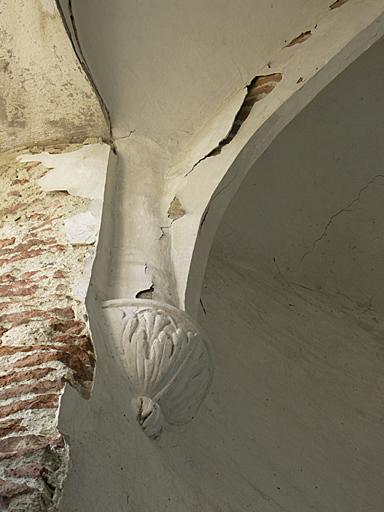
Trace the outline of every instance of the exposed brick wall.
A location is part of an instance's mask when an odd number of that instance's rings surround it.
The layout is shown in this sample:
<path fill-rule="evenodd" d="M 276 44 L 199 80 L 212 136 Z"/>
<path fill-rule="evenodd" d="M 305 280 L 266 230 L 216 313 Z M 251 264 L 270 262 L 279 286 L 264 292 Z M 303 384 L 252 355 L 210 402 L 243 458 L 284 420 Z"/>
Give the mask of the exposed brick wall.
<path fill-rule="evenodd" d="M 87 255 L 87 245 L 72 245 L 67 242 L 64 229 L 64 220 L 86 209 L 89 200 L 70 195 L 66 192 L 44 192 L 36 181 L 48 171 L 40 163 L 19 163 L 14 154 L 1 155 L 0 166 L 0 351 L 0 510 L 19 511 L 35 511 L 48 510 L 57 500 L 68 463 L 68 448 L 57 428 L 58 409 L 65 384 L 69 383 L 87 397 L 91 389 L 95 359 L 86 319 L 84 304 L 73 297 L 72 286 L 81 275 Z M 49 149 L 55 152 L 66 151 L 73 148 L 58 147 Z"/>

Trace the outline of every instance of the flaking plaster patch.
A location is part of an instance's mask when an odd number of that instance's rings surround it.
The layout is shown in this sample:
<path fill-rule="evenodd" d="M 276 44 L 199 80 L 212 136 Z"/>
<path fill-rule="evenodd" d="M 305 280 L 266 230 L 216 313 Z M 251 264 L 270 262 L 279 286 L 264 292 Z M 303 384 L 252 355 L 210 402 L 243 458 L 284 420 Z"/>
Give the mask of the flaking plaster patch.
<path fill-rule="evenodd" d="M 177 196 L 175 196 L 170 205 L 167 214 L 168 216 L 172 221 L 177 220 L 182 217 L 186 214 L 186 212 Z"/>
<path fill-rule="evenodd" d="M 74 282 L 72 286 L 72 292 L 75 299 L 83 301 L 85 300 L 87 293 L 91 276 L 93 266 L 93 262 L 95 258 L 96 251 L 94 247 L 90 247 L 88 250 L 87 255 L 84 261 L 82 274 L 79 279 Z"/>
<path fill-rule="evenodd" d="M 64 223 L 66 239 L 71 245 L 89 245 L 81 277 L 73 284 L 72 291 L 76 299 L 84 300 L 88 287 L 95 255 L 95 246 L 97 242 L 101 221 L 105 182 L 110 152 L 110 147 L 106 144 L 99 143 L 86 145 L 71 152 L 55 154 L 45 152 L 37 154 L 26 154 L 16 158 L 21 162 L 41 162 L 46 168 L 50 169 L 38 182 L 42 189 L 47 192 L 60 191 L 67 191 L 70 195 L 90 199 L 86 210 L 66 219 Z"/>
<path fill-rule="evenodd" d="M 183 155 L 179 162 L 172 166 L 169 172 L 169 176 L 184 174 L 186 169 L 191 169 L 196 163 L 202 159 L 226 137 L 230 131 L 235 117 L 240 108 L 243 103 L 247 93 L 246 89 L 242 89 L 229 98 L 225 105 L 211 121 L 205 126 L 201 132 L 196 135 L 191 143 L 189 150 Z"/>
<path fill-rule="evenodd" d="M 36 154 L 28 154 L 17 157 L 20 162 L 29 162 L 38 161 L 51 170 L 38 181 L 44 191 L 67 191 L 72 195 L 92 199 L 97 199 L 102 200 L 104 191 L 105 181 L 110 148 L 107 144 L 100 143 L 86 145 L 72 152 L 56 154 L 51 154 L 47 152 Z"/>
<path fill-rule="evenodd" d="M 17 159 L 22 162 L 38 161 L 51 170 L 37 182 L 44 191 L 66 191 L 72 195 L 90 199 L 87 211 L 78 214 L 66 220 L 65 225 L 67 240 L 72 244 L 95 244 L 100 227 L 103 198 L 110 148 L 107 144 L 88 144 L 72 152 L 56 154 L 51 154 L 46 152 L 32 155 L 23 155 Z"/>
<path fill-rule="evenodd" d="M 70 218 L 65 221 L 65 228 L 67 240 L 73 245 L 82 244 L 93 244 L 96 240 L 98 232 L 98 218 L 95 216 L 88 210 L 88 211 L 80 213 Z"/>

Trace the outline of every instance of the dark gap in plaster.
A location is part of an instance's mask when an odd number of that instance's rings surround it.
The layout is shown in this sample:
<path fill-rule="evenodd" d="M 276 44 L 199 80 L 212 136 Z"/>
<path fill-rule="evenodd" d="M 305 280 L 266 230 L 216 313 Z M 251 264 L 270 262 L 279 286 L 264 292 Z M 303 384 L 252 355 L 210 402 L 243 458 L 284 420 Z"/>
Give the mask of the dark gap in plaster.
<path fill-rule="evenodd" d="M 199 227 L 199 232 L 200 232 L 208 214 L 209 209 L 210 205 L 210 203 L 209 203 L 202 216 Z"/>
<path fill-rule="evenodd" d="M 220 189 L 216 190 L 211 199 L 203 214 L 202 218 L 200 222 L 198 233 L 199 234 L 201 230 L 203 225 L 206 220 L 211 204 L 234 182 L 237 176 L 235 173 L 226 185 L 225 185 Z"/>
<path fill-rule="evenodd" d="M 112 140 L 112 126 L 110 113 L 103 98 L 96 85 L 89 67 L 86 61 L 81 47 L 77 27 L 74 16 L 72 4 L 72 0 L 67 0 L 68 12 L 70 21 L 72 28 L 72 32 L 68 25 L 67 19 L 61 6 L 60 0 L 56 0 L 56 5 L 62 20 L 65 29 L 77 58 L 96 95 L 108 126 L 109 138 L 106 142 L 110 145 L 113 151 L 115 152 Z"/>
<path fill-rule="evenodd" d="M 55 492 L 56 488 L 56 487 L 53 483 L 49 482 L 48 476 L 47 474 L 43 472 L 41 475 L 41 479 L 42 479 L 50 494 L 50 498 L 52 498 Z"/>
<path fill-rule="evenodd" d="M 142 290 L 138 292 L 135 296 L 135 298 L 140 299 L 152 299 L 153 297 L 154 287 L 153 282 L 150 287 L 147 289 Z"/>
<path fill-rule="evenodd" d="M 247 93 L 242 104 L 239 109 L 235 117 L 231 127 L 227 135 L 220 141 L 216 147 L 212 149 L 209 153 L 197 161 L 191 169 L 184 176 L 188 176 L 194 169 L 197 165 L 207 158 L 220 154 L 223 147 L 230 143 L 238 133 L 242 125 L 248 117 L 254 104 L 262 99 L 271 92 L 282 78 L 282 73 L 271 73 L 273 74 L 257 76 L 246 86 Z"/>
<path fill-rule="evenodd" d="M 143 398 L 139 398 L 138 400 L 139 404 L 138 405 L 138 409 L 136 418 L 138 423 L 141 425 L 144 423 L 143 412 Z"/>
<path fill-rule="evenodd" d="M 328 7 L 332 10 L 337 8 L 340 7 L 345 4 L 348 0 L 337 0 Z"/>
<path fill-rule="evenodd" d="M 166 229 L 170 229 L 173 222 L 174 221 L 172 221 L 170 226 L 160 226 L 161 234 L 159 238 L 160 241 L 163 237 L 167 236 L 166 235 L 165 229 L 166 231 Z"/>
<path fill-rule="evenodd" d="M 291 47 L 297 44 L 303 43 L 305 41 L 312 35 L 311 29 L 302 33 L 298 36 L 291 40 L 290 43 L 287 44 L 286 47 Z"/>

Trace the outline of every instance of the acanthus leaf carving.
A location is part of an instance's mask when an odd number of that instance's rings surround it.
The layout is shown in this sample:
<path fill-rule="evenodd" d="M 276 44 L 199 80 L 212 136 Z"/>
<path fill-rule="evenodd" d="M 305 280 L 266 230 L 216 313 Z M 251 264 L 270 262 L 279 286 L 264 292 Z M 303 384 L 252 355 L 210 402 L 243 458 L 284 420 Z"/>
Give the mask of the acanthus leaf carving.
<path fill-rule="evenodd" d="M 108 301 L 107 307 L 116 306 L 122 313 L 121 317 L 123 324 L 119 344 L 124 367 L 134 396 L 133 405 L 137 420 L 146 434 L 152 438 L 158 437 L 164 428 L 183 425 L 192 420 L 208 392 L 212 380 L 213 368 L 212 354 L 209 343 L 186 313 L 171 306 L 150 300 L 134 300 L 130 301 Z"/>

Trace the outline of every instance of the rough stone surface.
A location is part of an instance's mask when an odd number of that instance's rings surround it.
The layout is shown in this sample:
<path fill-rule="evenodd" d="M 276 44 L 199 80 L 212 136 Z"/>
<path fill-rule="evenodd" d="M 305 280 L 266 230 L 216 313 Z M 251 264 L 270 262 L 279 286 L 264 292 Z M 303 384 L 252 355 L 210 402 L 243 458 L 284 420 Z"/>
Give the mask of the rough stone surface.
<path fill-rule="evenodd" d="M 62 481 L 68 466 L 68 446 L 57 428 L 58 409 L 65 385 L 69 383 L 88 398 L 92 386 L 95 358 L 88 325 L 84 301 L 74 297 L 74 283 L 82 279 L 84 268 L 95 240 L 90 243 L 71 243 L 66 232 L 66 220 L 87 211 L 91 200 L 65 191 L 43 190 L 40 180 L 47 175 L 47 168 L 38 162 L 24 162 L 15 154 L 6 154 L 1 157 L 0 176 L 1 189 L 0 236 L 0 327 L 2 336 L 0 350 L 0 509 L 15 511 L 53 510 L 60 496 Z M 58 157 L 65 157 L 82 147 L 61 145 L 44 149 Z"/>

